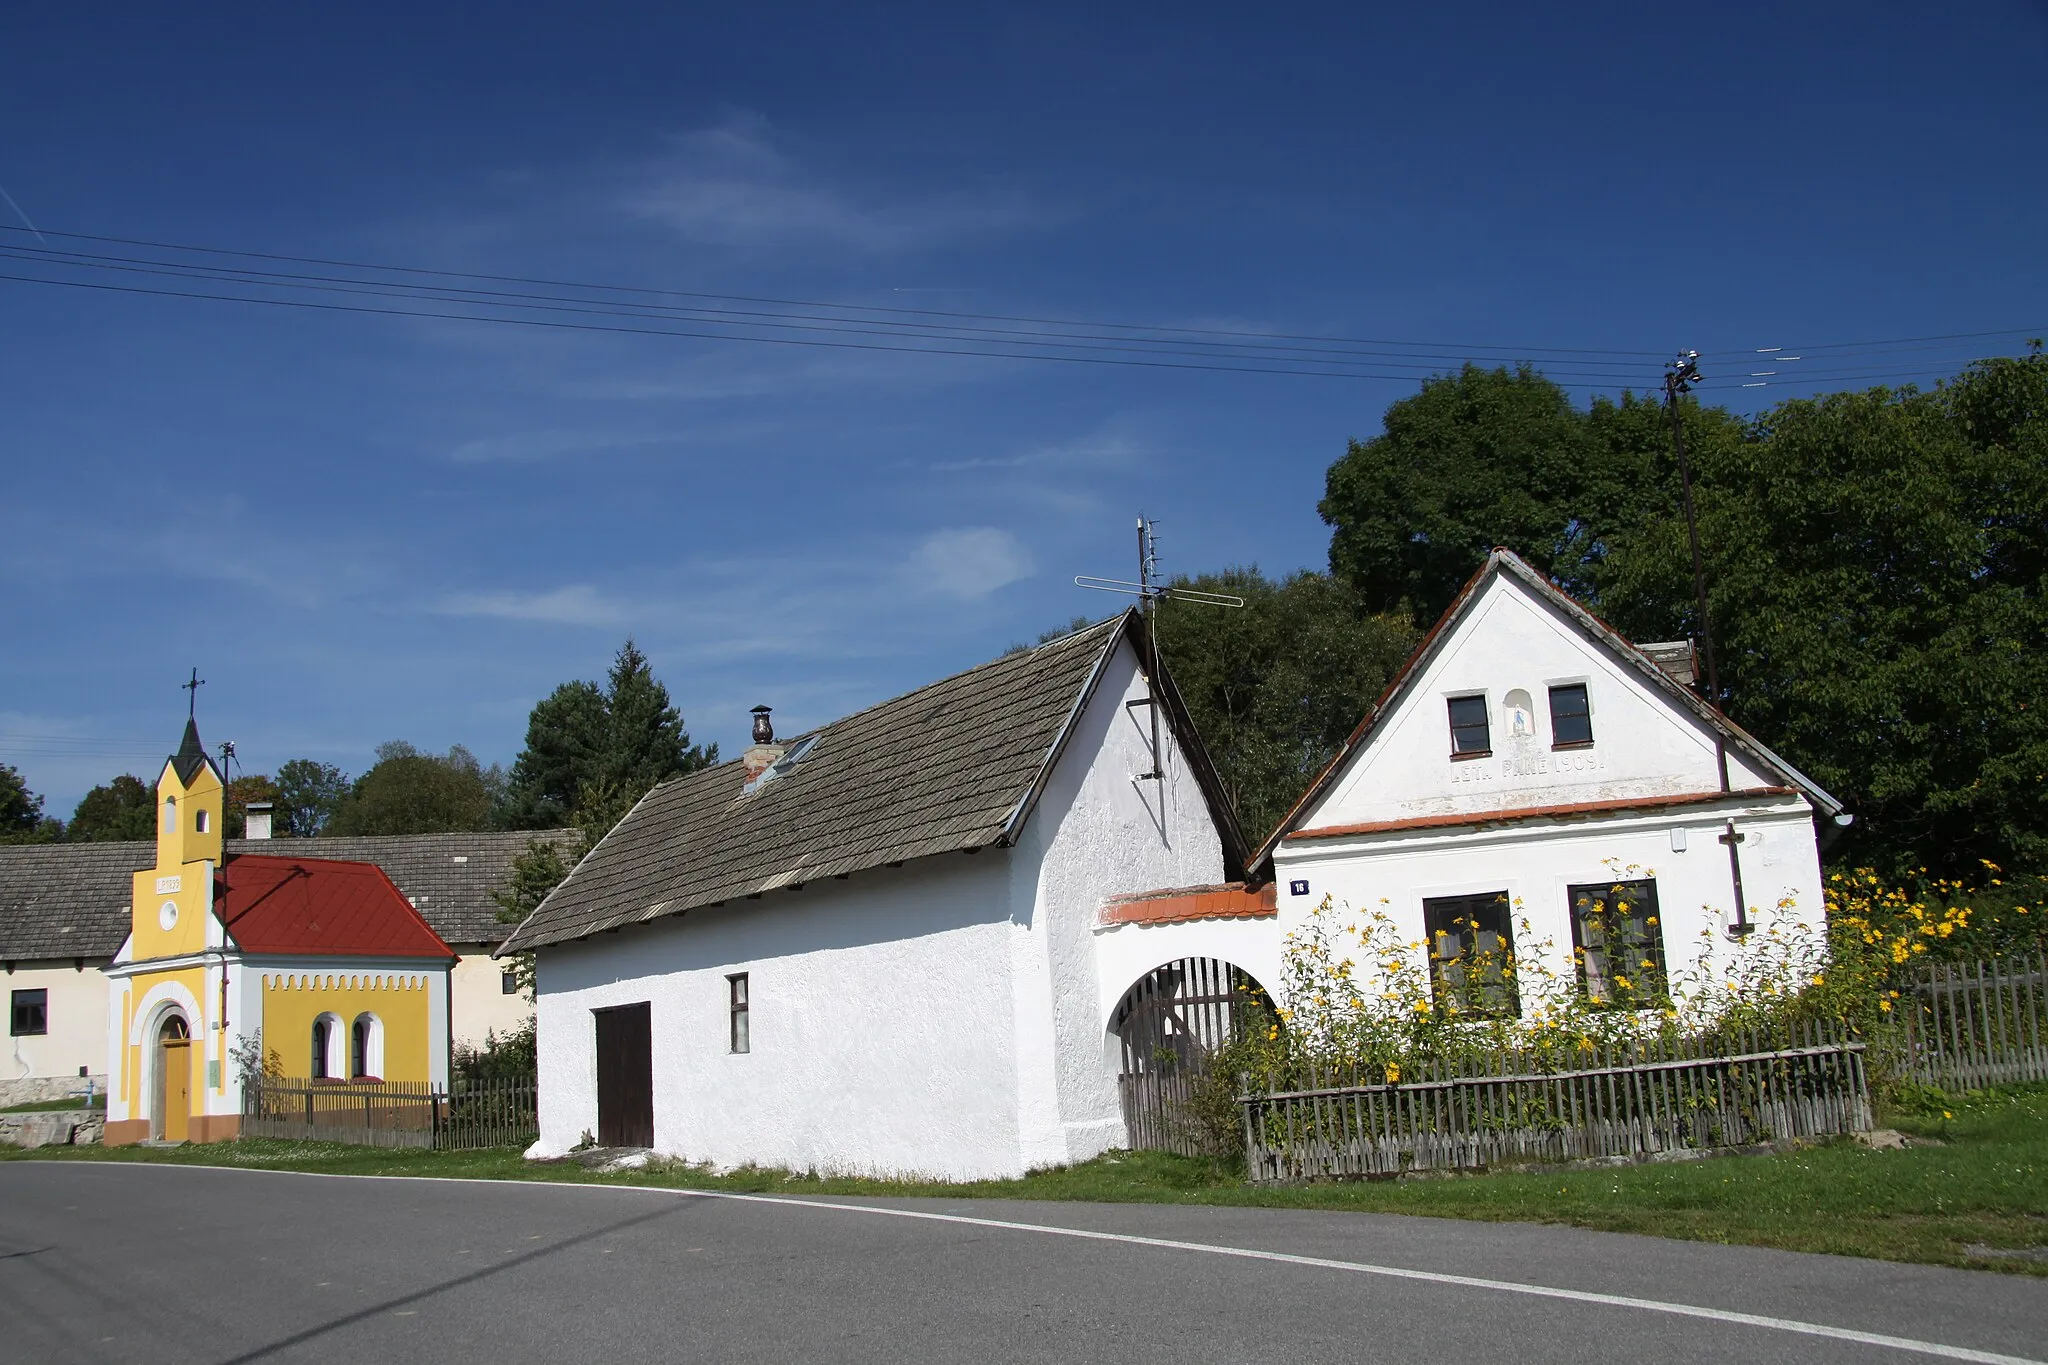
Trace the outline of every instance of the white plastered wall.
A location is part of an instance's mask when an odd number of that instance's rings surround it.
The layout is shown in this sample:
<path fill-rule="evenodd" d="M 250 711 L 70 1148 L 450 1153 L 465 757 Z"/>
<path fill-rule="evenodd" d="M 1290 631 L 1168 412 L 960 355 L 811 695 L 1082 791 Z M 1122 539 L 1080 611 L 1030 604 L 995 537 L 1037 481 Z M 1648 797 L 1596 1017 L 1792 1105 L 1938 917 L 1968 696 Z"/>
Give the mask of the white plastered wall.
<path fill-rule="evenodd" d="M 459 957 L 451 975 L 452 1040 L 455 1045 L 482 1048 L 491 1033 L 502 1038 L 521 1029 L 533 1016 L 533 1003 L 520 990 L 507 994 L 503 989 L 503 974 L 512 964 L 491 959 L 492 945 L 466 944 L 454 945 Z"/>
<path fill-rule="evenodd" d="M 728 1167 L 750 1162 L 799 1170 L 912 1173 L 955 1179 L 1018 1173 L 1016 1028 L 1012 1008 L 1008 854 L 991 850 L 977 855 L 950 854 L 788 890 L 589 941 L 543 949 L 537 957 L 541 1136 L 535 1155 L 563 1153 L 597 1128 L 594 1009 L 649 1001 L 653 1044 L 655 1149 Z M 751 1051 L 730 1052 L 728 974 L 749 973 Z"/>
<path fill-rule="evenodd" d="M 1731 817 L 1738 833 L 1745 895 L 1760 930 L 1776 922 L 1790 933 L 1802 922 L 1817 940 L 1824 924 L 1821 872 L 1809 807 L 1802 797 L 1789 797 L 1682 810 L 1611 815 L 1595 821 L 1521 822 L 1489 828 L 1423 831 L 1283 844 L 1275 855 L 1280 934 L 1300 928 L 1326 896 L 1350 920 L 1378 908 L 1392 915 L 1404 942 L 1424 937 L 1423 900 L 1435 897 L 1506 891 L 1515 905 L 1517 955 L 1544 957 L 1550 970 L 1567 983 L 1574 977 L 1568 887 L 1642 878 L 1656 883 L 1668 976 L 1679 991 L 1704 967 L 1724 972 L 1742 952 L 1726 933 L 1735 901 L 1727 847 L 1718 840 Z M 1305 895 L 1291 892 L 1296 881 L 1308 884 Z"/>
<path fill-rule="evenodd" d="M 104 1076 L 107 1063 L 107 1034 L 108 980 L 100 970 L 106 959 L 97 959 L 78 967 L 72 960 L 15 963 L 0 979 L 0 991 L 7 993 L 10 1019 L 13 992 L 39 989 L 46 992 L 47 1033 L 39 1036 L 6 1036 L 6 1051 L 0 1059 L 0 1082 L 36 1078 L 67 1078 L 76 1081 L 83 1066 L 91 1076 Z"/>
<path fill-rule="evenodd" d="M 1304 829 L 1529 807 L 1711 792 L 1719 789 L 1715 735 L 1702 721 L 1578 631 L 1557 608 L 1507 573 L 1492 578 L 1472 608 L 1371 736 L 1364 751 L 1299 824 Z M 1572 681 L 1587 685 L 1594 742 L 1588 749 L 1552 749 L 1547 688 Z M 1492 756 L 1452 760 L 1448 698 L 1476 693 L 1487 698 Z M 1504 705 L 1508 693 L 1525 691 L 1534 706 L 1534 733 L 1518 738 L 1511 733 Z M 1738 790 L 1773 784 L 1731 752 L 1730 785 Z"/>
<path fill-rule="evenodd" d="M 1013 943 L 1024 1168 L 1086 1159 L 1126 1141 L 1116 1086 L 1117 1066 L 1105 1044 L 1105 991 L 1113 1001 L 1153 962 L 1126 977 L 1121 962 L 1105 977 L 1095 941 L 1095 916 L 1106 897 L 1170 887 L 1216 883 L 1224 877 L 1222 842 L 1199 785 L 1162 716 L 1160 780 L 1143 778 L 1153 768 L 1148 689 L 1129 644 L 1121 644 L 1082 714 L 1011 859 L 1021 932 Z"/>

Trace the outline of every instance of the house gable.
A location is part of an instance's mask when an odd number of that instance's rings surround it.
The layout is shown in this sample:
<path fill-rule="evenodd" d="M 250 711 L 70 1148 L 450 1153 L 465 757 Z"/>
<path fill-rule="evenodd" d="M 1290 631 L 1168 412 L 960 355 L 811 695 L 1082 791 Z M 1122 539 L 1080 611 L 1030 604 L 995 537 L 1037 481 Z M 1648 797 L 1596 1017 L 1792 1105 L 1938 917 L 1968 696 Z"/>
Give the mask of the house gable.
<path fill-rule="evenodd" d="M 1648 659 L 1513 556 L 1497 551 L 1427 640 L 1361 730 L 1282 828 L 1288 833 L 1564 807 L 1580 807 L 1709 795 L 1723 789 L 1716 748 L 1725 748 L 1732 791 L 1799 786 L 1819 807 L 1832 807 L 1831 799 L 1655 668 Z M 1559 744 L 1553 726 L 1551 689 L 1583 686 L 1590 714 L 1591 742 Z M 1454 756 L 1450 699 L 1480 698 L 1487 727 L 1484 752 Z"/>

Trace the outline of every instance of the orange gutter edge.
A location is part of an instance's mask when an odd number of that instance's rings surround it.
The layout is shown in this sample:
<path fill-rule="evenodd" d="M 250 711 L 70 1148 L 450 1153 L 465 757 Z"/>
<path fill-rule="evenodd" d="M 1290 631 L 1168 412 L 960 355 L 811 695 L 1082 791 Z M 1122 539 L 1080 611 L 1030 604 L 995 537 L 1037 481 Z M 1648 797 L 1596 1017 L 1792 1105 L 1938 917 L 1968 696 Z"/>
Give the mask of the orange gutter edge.
<path fill-rule="evenodd" d="M 1097 913 L 1097 926 L 1105 927 L 1129 924 L 1159 924 L 1218 918 L 1267 917 L 1277 915 L 1276 888 L 1271 881 L 1256 889 L 1247 889 L 1244 883 L 1234 882 L 1220 885 L 1174 889 L 1110 898 Z"/>
<path fill-rule="evenodd" d="M 1545 819 L 1570 819 L 1643 810 L 1651 810 L 1768 797 L 1780 797 L 1800 794 L 1795 787 L 1773 786 L 1722 792 L 1710 792 L 1557 805 L 1363 823 L 1301 830 L 1284 835 L 1283 843 L 1407 831 L 1458 828 Z"/>

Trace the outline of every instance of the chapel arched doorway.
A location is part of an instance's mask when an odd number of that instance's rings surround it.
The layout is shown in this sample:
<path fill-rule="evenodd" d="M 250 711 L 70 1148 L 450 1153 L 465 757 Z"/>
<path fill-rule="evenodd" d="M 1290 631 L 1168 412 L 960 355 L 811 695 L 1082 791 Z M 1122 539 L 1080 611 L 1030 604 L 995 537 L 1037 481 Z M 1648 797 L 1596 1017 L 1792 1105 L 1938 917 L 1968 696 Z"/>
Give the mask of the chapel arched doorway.
<path fill-rule="evenodd" d="M 1118 1040 L 1121 1059 L 1119 1095 L 1131 1147 L 1156 1148 L 1192 1155 L 1205 1155 L 1216 1139 L 1190 1109 L 1213 1054 L 1250 1027 L 1264 1027 L 1273 1017 L 1268 993 L 1247 971 L 1221 958 L 1183 958 L 1153 969 L 1131 986 L 1112 1015 L 1110 1030 Z"/>
<path fill-rule="evenodd" d="M 189 1139 L 192 1078 L 190 1030 L 183 1014 L 173 1010 L 163 1019 L 157 1031 L 152 1123 L 152 1135 L 165 1142 L 183 1142 Z"/>

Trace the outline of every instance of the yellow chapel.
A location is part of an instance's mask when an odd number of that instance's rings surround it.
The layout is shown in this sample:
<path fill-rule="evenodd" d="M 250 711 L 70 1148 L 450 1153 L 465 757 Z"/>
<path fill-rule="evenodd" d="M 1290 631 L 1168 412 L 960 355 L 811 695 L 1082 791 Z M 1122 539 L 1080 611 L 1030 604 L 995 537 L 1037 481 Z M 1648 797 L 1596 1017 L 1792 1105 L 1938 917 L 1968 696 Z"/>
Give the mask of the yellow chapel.
<path fill-rule="evenodd" d="M 210 1141 L 236 1136 L 242 1117 L 242 1073 L 251 1068 L 318 1083 L 377 1080 L 447 1084 L 449 1069 L 449 981 L 455 955 L 375 864 L 264 854 L 223 858 L 224 783 L 190 716 L 182 740 L 157 779 L 156 865 L 133 875 L 130 935 L 110 964 L 107 1143 Z"/>

